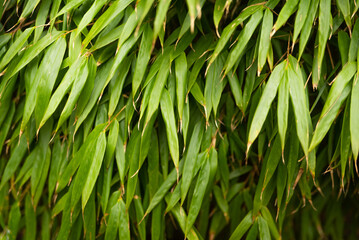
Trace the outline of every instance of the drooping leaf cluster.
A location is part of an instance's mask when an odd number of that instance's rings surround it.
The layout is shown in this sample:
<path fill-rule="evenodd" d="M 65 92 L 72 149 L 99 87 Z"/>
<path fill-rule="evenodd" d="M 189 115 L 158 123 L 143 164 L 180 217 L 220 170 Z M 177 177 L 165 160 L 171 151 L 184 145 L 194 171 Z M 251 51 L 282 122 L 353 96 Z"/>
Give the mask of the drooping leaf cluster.
<path fill-rule="evenodd" d="M 358 213 L 352 209 L 358 208 L 357 163 L 359 148 L 359 35 L 358 0 L 253 0 L 249 1 L 209 0 L 4 0 L 0 6 L 0 239 L 219 239 L 316 239 L 320 238 L 357 239 Z"/>

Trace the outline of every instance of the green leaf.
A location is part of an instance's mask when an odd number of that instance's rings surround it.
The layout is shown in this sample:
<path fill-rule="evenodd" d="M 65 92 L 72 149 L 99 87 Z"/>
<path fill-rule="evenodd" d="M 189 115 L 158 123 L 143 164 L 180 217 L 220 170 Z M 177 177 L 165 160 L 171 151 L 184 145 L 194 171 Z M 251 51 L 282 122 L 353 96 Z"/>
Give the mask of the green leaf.
<path fill-rule="evenodd" d="M 126 166 L 125 151 L 126 146 L 124 144 L 121 136 L 118 136 L 118 138 L 116 146 L 116 151 L 115 156 L 118 169 L 122 185 L 124 182 L 125 174 L 126 170 Z"/>
<path fill-rule="evenodd" d="M 230 237 L 230 240 L 239 239 L 241 239 L 243 236 L 248 230 L 251 226 L 253 222 L 252 221 L 252 211 L 249 211 L 245 217 L 242 220 L 236 228 L 235 230 Z"/>
<path fill-rule="evenodd" d="M 271 232 L 274 239 L 279 239 L 281 237 L 277 229 L 277 227 L 274 221 L 270 212 L 267 207 L 262 207 L 261 211 L 263 219 L 267 222 L 269 229 Z"/>
<path fill-rule="evenodd" d="M 230 3 L 227 3 L 227 0 L 219 0 L 215 2 L 215 4 L 213 14 L 213 19 L 214 23 L 217 33 L 218 33 L 218 26 L 221 19 L 225 10 L 227 4 L 227 8 L 228 8 Z M 220 34 L 216 34 L 218 35 Z"/>
<path fill-rule="evenodd" d="M 176 123 L 175 122 L 175 118 L 173 109 L 173 105 L 169 94 L 167 90 L 165 89 L 164 88 L 162 95 L 160 103 L 162 115 L 166 126 L 166 130 L 167 134 L 168 144 L 171 155 L 175 168 L 178 169 L 179 157 L 179 148 Z"/>
<path fill-rule="evenodd" d="M 91 7 L 81 19 L 81 20 L 77 27 L 77 35 L 81 33 L 84 28 L 92 21 L 95 16 L 106 3 L 109 0 L 95 0 Z M 72 2 L 74 2 L 73 0 Z"/>
<path fill-rule="evenodd" d="M 20 137 L 19 143 L 14 150 L 14 151 L 7 163 L 2 175 L 0 186 L 0 189 L 4 187 L 5 183 L 11 178 L 19 166 L 21 162 L 21 161 L 25 154 L 27 149 L 27 140 L 25 134 Z M 33 139 L 35 134 L 31 134 L 29 140 L 29 144 Z"/>
<path fill-rule="evenodd" d="M 307 158 L 308 155 L 309 137 L 311 124 L 310 120 L 309 111 L 307 104 L 306 95 L 306 91 L 301 73 L 301 70 L 297 61 L 294 57 L 290 56 L 289 57 L 288 75 L 287 76 L 289 81 L 290 95 L 293 104 L 292 104 L 296 120 L 296 124 L 297 134 L 303 150 Z"/>
<path fill-rule="evenodd" d="M 85 39 L 82 44 L 83 48 L 87 47 L 91 40 L 95 37 L 119 15 L 123 12 L 122 11 L 134 0 L 118 0 L 114 2 L 113 2 L 109 8 L 99 17 L 92 27 L 90 31 L 87 35 Z M 73 1 L 68 4 L 74 3 L 74 1 Z M 82 1 L 84 0 L 80 0 L 78 1 Z"/>
<path fill-rule="evenodd" d="M 88 75 L 89 71 L 88 66 L 88 60 L 85 56 L 81 59 L 81 63 L 78 70 L 77 71 L 77 76 L 75 76 L 75 80 L 73 80 L 73 82 L 70 94 L 65 105 L 65 106 L 62 111 L 55 131 L 57 132 L 61 125 L 69 118 L 76 103 L 78 99 L 87 80 Z M 40 126 L 41 128 L 41 123 Z"/>
<path fill-rule="evenodd" d="M 346 32 L 342 31 L 339 31 L 338 34 L 338 45 L 341 58 L 342 66 L 343 66 L 348 62 L 349 48 L 350 44 L 350 40 L 349 36 Z"/>
<path fill-rule="evenodd" d="M 170 66 L 170 62 L 169 57 L 167 54 L 164 59 L 162 61 L 161 66 L 158 73 L 156 78 L 151 92 L 149 98 L 147 113 L 145 122 L 146 126 L 149 121 L 159 105 L 163 89 L 168 77 Z M 144 111 L 144 109 L 142 110 L 140 111 Z"/>
<path fill-rule="evenodd" d="M 348 58 L 350 62 L 353 61 L 355 61 L 357 58 L 358 49 L 359 45 L 359 21 L 356 21 L 354 26 L 352 34 L 350 43 L 349 50 Z"/>
<path fill-rule="evenodd" d="M 262 192 L 261 197 L 263 193 L 263 192 L 268 185 L 274 173 L 277 168 L 281 155 L 280 140 L 278 134 L 271 145 L 270 152 L 266 163 L 265 168 L 261 174 L 264 173 L 264 178 L 262 188 Z"/>
<path fill-rule="evenodd" d="M 136 130 L 133 134 L 132 132 L 132 137 L 130 140 L 126 149 L 126 162 L 128 162 L 129 166 L 129 170 L 128 174 L 129 178 L 127 182 L 126 204 L 126 209 L 128 209 L 134 197 L 138 180 L 138 173 L 140 165 L 140 161 L 141 139 L 141 135 L 137 128 Z"/>
<path fill-rule="evenodd" d="M 85 0 L 74 0 L 69 2 L 56 14 L 55 18 L 64 14 L 81 5 Z"/>
<path fill-rule="evenodd" d="M 141 40 L 141 42 L 136 63 L 134 74 L 132 81 L 132 92 L 133 96 L 136 96 L 136 94 L 145 74 L 146 69 L 151 56 L 151 38 L 153 37 L 153 33 L 152 29 L 150 25 L 146 24 L 144 30 Z"/>
<path fill-rule="evenodd" d="M 121 63 L 118 71 L 119 73 L 110 83 L 110 94 L 109 109 L 108 114 L 109 118 L 112 117 L 112 116 L 115 111 L 120 99 L 123 92 L 122 92 L 125 81 L 130 68 L 130 64 L 127 63 L 132 59 L 130 58 L 125 58 L 125 60 Z"/>
<path fill-rule="evenodd" d="M 24 46 L 27 40 L 30 36 L 34 29 L 35 28 L 28 28 L 20 35 L 10 47 L 6 53 L 3 57 L 0 63 L 0 70 L 1 72 L 4 68 L 15 56 Z"/>
<path fill-rule="evenodd" d="M 119 235 L 120 239 L 129 240 L 131 239 L 130 236 L 129 220 L 129 216 L 128 212 L 125 207 L 125 204 L 121 198 L 119 201 L 120 214 L 119 223 Z"/>
<path fill-rule="evenodd" d="M 301 32 L 299 44 L 299 52 L 298 59 L 300 59 L 303 53 L 309 38 L 317 11 L 319 2 L 319 0 L 311 0 L 311 2 L 308 13 L 307 12 L 307 17 L 305 21 Z"/>
<path fill-rule="evenodd" d="M 56 137 L 53 144 L 52 151 L 52 155 L 49 174 L 48 183 L 48 188 L 49 192 L 48 196 L 48 203 L 50 204 L 52 196 L 56 186 L 56 182 L 59 181 L 60 173 L 62 173 L 61 168 L 63 163 L 67 160 L 66 157 L 66 149 L 65 144 L 61 143 L 60 142 L 60 138 Z"/>
<path fill-rule="evenodd" d="M 20 226 L 19 226 L 21 218 L 21 214 L 20 209 L 19 202 L 14 202 L 11 207 L 9 215 L 8 226 L 8 228 L 10 232 L 8 236 L 9 238 L 14 240 L 18 237 L 17 236 L 19 229 Z"/>
<path fill-rule="evenodd" d="M 114 59 L 113 64 L 106 79 L 105 83 L 101 92 L 100 98 L 101 98 L 105 88 L 114 76 L 118 69 L 120 65 L 124 60 L 126 56 L 138 39 L 140 34 L 136 35 L 138 36 L 131 36 L 121 47 L 117 53 Z"/>
<path fill-rule="evenodd" d="M 271 239 L 269 229 L 267 222 L 262 216 L 258 216 L 258 222 L 260 237 L 260 239 L 266 240 L 270 240 Z"/>
<path fill-rule="evenodd" d="M 189 12 L 191 28 L 191 31 L 193 31 L 194 27 L 194 22 L 197 15 L 198 14 L 199 14 L 196 10 L 199 1 L 197 0 L 186 0 Z"/>
<path fill-rule="evenodd" d="M 227 76 L 229 83 L 230 86 L 233 94 L 233 96 L 235 100 L 236 105 L 241 109 L 243 109 L 243 105 L 242 100 L 243 102 L 243 96 L 241 86 L 238 78 L 236 74 L 232 72 L 229 72 L 229 74 Z"/>
<path fill-rule="evenodd" d="M 286 61 L 285 61 L 276 66 L 269 78 L 259 102 L 252 121 L 249 132 L 248 137 L 247 152 L 252 144 L 255 140 L 259 134 L 265 120 L 267 116 L 270 106 L 276 95 L 277 90 L 283 76 L 286 65 Z"/>
<path fill-rule="evenodd" d="M 88 175 L 83 188 L 82 195 L 82 209 L 84 209 L 88 200 L 89 200 L 90 196 L 95 184 L 100 171 L 105 152 L 106 148 L 106 140 L 105 131 L 101 132 L 96 143 L 96 150 L 94 153 L 91 165 L 89 170 Z"/>
<path fill-rule="evenodd" d="M 81 146 L 81 147 L 74 155 L 70 162 L 66 167 L 58 182 L 57 188 L 57 192 L 61 191 L 69 182 L 79 167 L 81 163 L 84 164 L 83 160 L 84 162 L 87 158 L 87 155 L 89 155 L 89 152 L 93 150 L 92 148 L 95 141 L 97 142 L 97 140 L 100 134 L 105 128 L 107 124 L 108 123 L 105 123 L 98 125 L 93 129 L 84 142 Z"/>
<path fill-rule="evenodd" d="M 34 196 L 38 186 L 41 180 L 42 174 L 45 174 L 47 175 L 47 171 L 44 173 L 45 166 L 47 155 L 47 151 L 49 142 L 50 142 L 53 124 L 52 118 L 44 127 L 41 131 L 40 130 L 38 145 L 39 143 L 39 150 L 38 150 L 36 155 L 36 159 L 33 166 L 32 166 L 31 187 L 31 191 L 32 197 Z"/>
<path fill-rule="evenodd" d="M 29 194 L 26 195 L 25 204 L 25 218 L 26 232 L 25 239 L 28 240 L 36 239 L 36 215 L 34 207 L 33 207 L 31 202 L 31 198 Z"/>
<path fill-rule="evenodd" d="M 52 115 L 55 111 L 66 94 L 72 86 L 74 81 L 76 80 L 81 64 L 84 68 L 84 59 L 86 58 L 78 58 L 74 64 L 70 67 L 63 79 L 51 97 L 48 105 L 39 125 L 40 129 L 45 123 Z"/>
<path fill-rule="evenodd" d="M 342 181 L 345 174 L 346 166 L 348 158 L 349 158 L 350 146 L 351 135 L 350 132 L 350 115 L 349 117 L 350 111 L 350 98 L 348 98 L 347 101 L 344 113 L 343 120 L 342 129 L 340 139 L 340 161 L 341 167 Z"/>
<path fill-rule="evenodd" d="M 246 239 L 247 240 L 256 240 L 258 237 L 259 228 L 258 225 L 258 219 L 256 219 L 253 224 L 250 228 L 247 234 Z"/>
<path fill-rule="evenodd" d="M 287 1 L 284 5 L 279 13 L 277 20 L 273 27 L 273 29 L 272 36 L 277 31 L 284 25 L 295 10 L 299 1 L 300 0 L 293 0 L 291 1 Z"/>
<path fill-rule="evenodd" d="M 29 63 L 38 55 L 48 46 L 60 37 L 63 33 L 64 32 L 58 31 L 54 31 L 50 33 L 45 34 L 47 35 L 46 36 L 42 38 L 37 42 L 33 45 L 26 49 L 20 60 L 17 64 L 15 68 L 10 72 L 9 73 L 5 79 L 9 79 L 17 73 L 24 67 Z"/>
<path fill-rule="evenodd" d="M 145 217 L 160 203 L 168 192 L 172 185 L 176 182 L 177 178 L 178 175 L 179 177 L 182 173 L 183 161 L 182 159 L 179 163 L 179 168 L 177 173 L 176 169 L 173 169 L 167 177 L 160 186 L 151 200 L 147 209 L 144 216 Z"/>
<path fill-rule="evenodd" d="M 83 229 L 85 234 L 85 238 L 88 239 L 94 239 L 96 236 L 96 211 L 95 198 L 95 194 L 96 193 L 92 192 L 89 199 L 87 204 L 83 211 Z M 78 231 L 78 236 L 80 236 L 81 232 L 77 226 L 75 221 L 73 228 L 73 230 Z M 72 238 L 71 236 L 70 234 L 70 238 Z M 73 233 L 72 231 L 71 234 Z"/>
<path fill-rule="evenodd" d="M 277 110 L 278 126 L 278 131 L 280 136 L 282 151 L 283 153 L 284 149 L 286 136 L 288 121 L 289 96 L 289 92 L 290 90 L 289 85 L 288 74 L 288 69 L 286 69 L 285 73 L 284 73 L 278 88 L 278 106 Z"/>
<path fill-rule="evenodd" d="M 219 207 L 226 217 L 228 218 L 228 214 L 229 208 L 228 204 L 225 198 L 224 198 L 222 190 L 217 186 L 214 186 L 213 188 L 213 192 L 217 203 Z"/>
<path fill-rule="evenodd" d="M 241 32 L 237 39 L 238 42 L 234 48 L 233 48 L 228 57 L 225 66 L 225 70 L 224 74 L 227 75 L 234 65 L 234 64 L 240 60 L 243 53 L 247 44 L 252 36 L 258 25 L 262 19 L 263 15 L 263 11 L 256 11 L 251 17 L 250 19 Z"/>
<path fill-rule="evenodd" d="M 19 19 L 19 21 L 24 21 L 24 18 L 29 17 L 27 16 L 31 14 L 31 12 L 33 12 L 40 1 L 41 0 L 34 0 L 30 1 L 27 1 L 22 13 Z"/>
<path fill-rule="evenodd" d="M 153 42 L 154 42 L 158 35 L 161 29 L 164 25 L 166 15 L 171 2 L 171 0 L 160 0 L 157 7 L 156 16 L 154 20 L 153 38 Z"/>
<path fill-rule="evenodd" d="M 88 116 L 94 107 L 97 102 L 98 104 L 98 99 L 105 84 L 106 79 L 112 65 L 112 61 L 110 60 L 105 64 L 101 67 L 96 75 L 95 82 L 97 84 L 95 84 L 88 102 L 86 106 L 78 118 L 76 123 L 75 130 L 75 134 L 79 128 Z M 73 72 L 77 68 L 73 68 Z M 72 69 L 72 66 L 71 66 L 69 70 Z M 79 64 L 79 62 L 76 63 Z M 63 79 L 62 82 L 64 81 Z"/>
<path fill-rule="evenodd" d="M 106 230 L 105 236 L 105 240 L 115 240 L 117 236 L 117 232 L 119 227 L 120 219 L 120 202 L 117 202 L 111 209 L 107 227 Z"/>
<path fill-rule="evenodd" d="M 317 64 L 318 71 L 317 78 L 313 76 L 313 88 L 316 89 L 318 84 L 319 79 L 320 80 L 322 64 L 323 59 L 328 37 L 329 35 L 330 26 L 331 10 L 331 1 L 329 0 L 322 0 L 320 1 L 319 10 L 319 16 L 318 37 L 318 53 Z M 317 66 L 314 64 L 313 63 L 313 67 Z"/>
<path fill-rule="evenodd" d="M 175 63 L 176 84 L 176 89 L 177 105 L 180 122 L 182 122 L 183 110 L 185 101 L 185 97 L 187 90 L 187 61 L 186 56 L 184 53 L 180 54 L 178 58 L 176 58 Z"/>
<path fill-rule="evenodd" d="M 193 178 L 194 178 L 194 172 L 195 166 L 200 166 L 195 164 L 202 140 L 204 130 L 204 126 L 203 121 L 198 121 L 194 127 L 190 142 L 188 146 L 188 149 L 185 157 L 182 181 L 181 190 L 181 203 L 183 204 L 184 201 L 188 192 L 189 188 Z"/>
<path fill-rule="evenodd" d="M 350 129 L 351 143 L 355 164 L 357 161 L 359 150 L 359 122 L 357 121 L 358 117 L 358 112 L 356 106 L 358 106 L 359 102 L 359 89 L 358 76 L 358 72 L 355 78 L 354 77 L 351 95 L 350 116 Z"/>
<path fill-rule="evenodd" d="M 293 40 L 292 49 L 293 49 L 295 43 L 300 33 L 307 18 L 308 14 L 309 7 L 311 6 L 311 0 L 301 0 L 299 3 L 298 9 L 295 20 L 293 36 Z"/>
<path fill-rule="evenodd" d="M 258 57 L 258 76 L 259 76 L 266 61 L 267 55 L 269 50 L 270 40 L 270 34 L 273 24 L 273 15 L 270 9 L 266 9 L 263 18 L 260 40 L 259 44 Z"/>
<path fill-rule="evenodd" d="M 346 87 L 354 75 L 356 71 L 356 62 L 348 62 L 343 68 L 333 81 L 335 81 L 331 88 L 328 96 L 315 129 L 312 140 L 310 144 L 309 151 L 313 150 L 321 141 L 324 137 L 329 129 L 337 114 L 342 103 L 348 95 L 350 90 L 349 91 Z"/>
<path fill-rule="evenodd" d="M 226 27 L 224 29 L 212 55 L 209 62 L 209 65 L 213 63 L 214 61 L 222 51 L 226 45 L 233 33 L 239 25 L 243 23 L 246 19 L 258 11 L 262 12 L 261 11 L 264 7 L 260 4 L 256 4 L 249 6 L 242 11 L 235 20 L 234 20 Z"/>
<path fill-rule="evenodd" d="M 38 125 L 43 117 L 50 99 L 52 91 L 54 87 L 66 49 L 66 39 L 61 37 L 53 44 L 48 48 L 40 65 L 37 74 L 36 78 L 38 82 L 38 86 L 34 85 L 30 92 L 28 98 L 30 99 L 26 101 L 24 114 L 22 124 L 22 129 L 24 129 L 26 123 L 26 119 L 29 119 L 34 108 L 35 107 L 35 118 Z M 36 106 L 32 103 L 36 102 Z"/>
<path fill-rule="evenodd" d="M 206 190 L 209 181 L 210 173 L 210 163 L 208 159 L 206 159 L 204 164 L 202 166 L 198 176 L 191 202 L 187 219 L 186 226 L 185 235 L 187 236 L 194 223 L 201 208 L 202 203 Z"/>
<path fill-rule="evenodd" d="M 37 42 L 39 39 L 44 28 L 43 24 L 44 25 L 45 23 L 48 15 L 49 9 L 50 11 L 50 6 L 52 2 L 51 0 L 44 0 L 46 1 L 42 1 L 37 15 L 35 24 L 37 27 L 35 28 L 34 41 L 35 42 Z"/>
<path fill-rule="evenodd" d="M 351 18 L 350 13 L 350 1 L 348 0 L 337 0 L 336 3 L 343 15 L 346 23 L 349 29 L 351 28 Z"/>

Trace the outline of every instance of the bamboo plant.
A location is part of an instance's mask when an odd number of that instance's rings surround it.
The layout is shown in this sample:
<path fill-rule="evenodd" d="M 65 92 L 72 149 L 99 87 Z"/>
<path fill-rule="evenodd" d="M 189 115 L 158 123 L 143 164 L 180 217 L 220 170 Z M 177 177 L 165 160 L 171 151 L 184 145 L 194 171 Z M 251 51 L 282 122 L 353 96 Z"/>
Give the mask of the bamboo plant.
<path fill-rule="evenodd" d="M 359 214 L 358 210 L 359 95 L 359 0 L 235 0 L 2 0 L 0 7 L 0 239 L 105 239 L 294 239 L 358 239 Z"/>

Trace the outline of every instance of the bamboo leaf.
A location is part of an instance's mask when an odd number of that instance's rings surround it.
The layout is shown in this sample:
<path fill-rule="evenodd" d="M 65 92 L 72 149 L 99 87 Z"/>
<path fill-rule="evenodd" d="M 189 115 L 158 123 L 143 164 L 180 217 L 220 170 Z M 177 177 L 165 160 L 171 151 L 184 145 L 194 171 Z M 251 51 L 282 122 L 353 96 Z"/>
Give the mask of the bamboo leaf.
<path fill-rule="evenodd" d="M 336 0 L 337 4 L 344 17 L 346 23 L 350 30 L 351 27 L 351 23 L 350 8 L 350 2 L 347 0 Z"/>
<path fill-rule="evenodd" d="M 264 7 L 260 5 L 251 5 L 246 8 L 239 14 L 237 18 L 230 23 L 223 31 L 221 35 L 221 37 L 216 45 L 214 52 L 210 59 L 209 64 L 212 64 L 214 61 L 222 51 L 226 45 L 233 33 L 239 25 L 243 23 L 246 19 L 258 11 L 261 11 Z"/>
<path fill-rule="evenodd" d="M 236 228 L 234 232 L 232 234 L 230 238 L 230 240 L 237 239 L 239 239 L 243 237 L 243 236 L 248 230 L 251 227 L 252 223 L 252 211 L 249 211 L 245 217 L 242 220 Z"/>
<path fill-rule="evenodd" d="M 120 204 L 118 201 L 111 209 L 108 223 L 105 235 L 105 240 L 112 240 L 116 239 L 117 235 L 117 231 L 119 227 L 120 219 Z"/>
<path fill-rule="evenodd" d="M 78 59 L 69 69 L 60 84 L 52 95 L 50 99 L 49 103 L 39 125 L 40 129 L 51 116 L 55 111 L 59 105 L 62 99 L 72 86 L 74 82 L 79 71 L 79 67 L 83 64 L 82 58 L 78 58 Z"/>
<path fill-rule="evenodd" d="M 194 170 L 195 166 L 199 166 L 200 165 L 196 165 L 196 161 L 204 131 L 203 126 L 204 125 L 202 121 L 198 121 L 194 127 L 190 142 L 188 146 L 188 150 L 185 157 L 183 173 L 181 189 L 181 203 L 183 204 L 184 201 L 188 192 L 191 182 L 194 176 Z"/>
<path fill-rule="evenodd" d="M 46 0 L 41 2 L 40 6 L 36 19 L 35 25 L 39 27 L 35 28 L 34 41 L 35 43 L 40 38 L 41 34 L 43 31 L 44 27 L 43 25 L 45 24 L 48 14 L 50 7 L 52 1 L 48 0 Z"/>
<path fill-rule="evenodd" d="M 148 215 L 160 202 L 165 196 L 173 184 L 176 182 L 177 176 L 180 176 L 182 173 L 183 161 L 182 159 L 179 163 L 178 173 L 175 169 L 172 170 L 165 180 L 158 189 L 150 202 L 148 207 L 144 215 L 144 217 Z"/>
<path fill-rule="evenodd" d="M 26 49 L 26 50 L 21 58 L 21 59 L 16 66 L 9 75 L 8 74 L 6 79 L 12 78 L 10 77 L 14 76 L 17 73 L 39 54 L 48 46 L 60 37 L 63 33 L 63 32 L 58 31 L 54 31 L 50 33 L 47 33 L 45 37 L 41 38 L 38 42 Z"/>
<path fill-rule="evenodd" d="M 258 219 L 258 224 L 259 222 L 258 226 L 259 226 L 260 239 L 262 239 L 266 240 L 271 239 L 268 225 L 266 220 L 261 216 L 259 216 Z"/>
<path fill-rule="evenodd" d="M 173 105 L 169 94 L 167 90 L 165 89 L 164 88 L 162 95 L 160 103 L 162 115 L 166 126 L 166 130 L 167 134 L 168 144 L 171 155 L 175 168 L 178 169 L 179 159 L 179 150 L 178 137 L 176 131 L 176 126 L 174 113 L 173 109 Z"/>
<path fill-rule="evenodd" d="M 350 62 L 353 61 L 354 61 L 357 59 L 357 55 L 359 44 L 359 21 L 356 21 L 354 26 L 352 34 L 350 43 L 349 50 L 348 58 Z"/>
<path fill-rule="evenodd" d="M 187 61 L 186 57 L 184 53 L 182 53 L 175 61 L 176 87 L 177 107 L 180 120 L 180 122 L 182 121 L 183 109 L 187 87 Z"/>
<path fill-rule="evenodd" d="M 132 92 L 133 96 L 136 96 L 136 94 L 140 85 L 145 74 L 146 68 L 151 55 L 151 39 L 153 35 L 153 31 L 149 25 L 146 25 L 141 39 L 141 42 L 137 59 L 134 74 L 132 81 Z"/>
<path fill-rule="evenodd" d="M 82 209 L 84 209 L 90 197 L 92 191 L 96 182 L 97 178 L 101 168 L 102 163 L 106 148 L 106 141 L 105 132 L 101 132 L 98 139 L 96 143 L 96 150 L 94 153 L 93 158 L 88 175 L 83 188 L 82 195 Z"/>
<path fill-rule="evenodd" d="M 119 228 L 119 235 L 120 239 L 129 240 L 131 239 L 130 236 L 129 219 L 129 215 L 125 207 L 125 204 L 122 199 L 120 199 L 119 204 L 120 209 Z"/>
<path fill-rule="evenodd" d="M 0 71 L 2 71 L 7 64 L 8 64 L 23 47 L 27 40 L 33 32 L 34 28 L 28 28 L 20 35 L 10 47 L 3 57 L 0 63 Z"/>
<path fill-rule="evenodd" d="M 95 16 L 105 4 L 106 4 L 107 0 L 95 0 L 91 7 L 82 18 L 80 22 L 77 27 L 77 35 L 81 33 L 84 28 L 92 21 Z M 72 2 L 74 2 L 73 0 Z"/>
<path fill-rule="evenodd" d="M 292 50 L 293 48 L 295 43 L 300 33 L 307 18 L 308 14 L 309 7 L 311 6 L 311 0 L 303 0 L 299 2 L 298 10 L 296 15 L 294 29 L 293 35 L 293 39 Z"/>
<path fill-rule="evenodd" d="M 215 4 L 213 14 L 213 19 L 216 30 L 218 33 L 218 26 L 226 7 L 227 0 L 218 0 L 220 1 L 216 1 Z"/>
<path fill-rule="evenodd" d="M 186 226 L 185 235 L 188 235 L 189 232 L 192 227 L 193 223 L 194 223 L 201 208 L 202 203 L 207 186 L 209 181 L 210 173 L 210 164 L 209 159 L 206 159 L 204 164 L 203 164 L 199 173 L 197 181 L 192 199 L 189 210 L 189 213 L 187 219 Z"/>
<path fill-rule="evenodd" d="M 266 9 L 263 18 L 260 40 L 259 44 L 258 57 L 258 77 L 266 61 L 267 55 L 269 50 L 270 40 L 270 32 L 272 28 L 273 22 L 273 16 L 272 12 L 268 9 Z"/>
<path fill-rule="evenodd" d="M 295 10 L 299 1 L 297 0 L 292 0 L 294 1 L 289 1 L 285 3 L 279 14 L 276 22 L 273 27 L 273 31 L 272 36 L 277 31 L 286 23 L 288 19 L 292 14 Z"/>
<path fill-rule="evenodd" d="M 163 60 L 157 76 L 156 78 L 151 92 L 149 98 L 147 113 L 145 122 L 146 126 L 147 124 L 156 110 L 159 105 L 163 89 L 168 77 L 170 65 L 169 56 L 167 55 Z"/>
<path fill-rule="evenodd" d="M 85 0 L 76 0 L 69 2 L 58 12 L 54 18 L 55 18 L 64 14 L 81 5 Z"/>
<path fill-rule="evenodd" d="M 355 162 L 357 161 L 359 150 L 359 141 L 358 124 L 357 117 L 358 111 L 356 110 L 356 106 L 358 106 L 359 100 L 359 94 L 358 73 L 357 76 L 354 78 L 353 83 L 351 95 L 350 120 L 350 128 L 351 144 L 354 158 Z"/>
<path fill-rule="evenodd" d="M 105 13 L 104 13 L 100 16 L 92 27 L 90 31 L 87 35 L 85 39 L 82 44 L 84 49 L 89 44 L 92 39 L 96 36 L 119 15 L 123 12 L 122 11 L 134 0 L 129 0 L 119 1 L 120 0 L 113 2 L 111 6 L 107 9 Z M 74 4 L 74 1 L 70 2 Z"/>
<path fill-rule="evenodd" d="M 237 61 L 239 61 L 242 55 L 247 44 L 254 32 L 258 25 L 262 19 L 263 15 L 263 11 L 256 11 L 251 17 L 249 21 L 241 32 L 237 40 L 238 42 L 236 45 L 230 53 L 228 57 L 224 69 L 225 67 L 225 76 L 229 72 Z"/>
<path fill-rule="evenodd" d="M 31 202 L 31 198 L 29 194 L 26 195 L 25 206 L 25 217 L 26 233 L 25 237 L 27 240 L 36 239 L 36 214 Z"/>
<path fill-rule="evenodd" d="M 308 41 L 311 32 L 315 17 L 316 17 L 319 1 L 320 0 L 311 0 L 311 1 L 308 13 L 301 32 L 299 44 L 299 54 L 298 59 L 300 59 L 302 55 Z"/>
<path fill-rule="evenodd" d="M 275 68 L 269 78 L 263 93 L 261 97 L 254 115 L 250 128 L 248 136 L 247 152 L 250 147 L 257 137 L 267 116 L 270 106 L 276 95 L 277 90 L 284 73 L 286 62 L 282 62 Z"/>
<path fill-rule="evenodd" d="M 345 65 L 342 70 L 337 76 L 331 88 L 328 96 L 317 124 L 313 135 L 312 142 L 311 140 L 309 151 L 313 150 L 321 141 L 324 137 L 329 129 L 331 123 L 333 122 L 342 103 L 348 95 L 351 87 L 347 88 L 346 87 L 352 78 L 356 71 L 356 66 L 355 62 L 350 62 Z"/>
<path fill-rule="evenodd" d="M 296 124 L 297 134 L 303 150 L 306 156 L 308 156 L 308 152 L 310 128 L 311 124 L 309 121 L 310 117 L 309 114 L 309 110 L 307 105 L 305 89 L 303 80 L 299 66 L 296 59 L 291 56 L 289 58 L 288 75 L 290 94 L 296 120 Z"/>
<path fill-rule="evenodd" d="M 28 17 L 31 13 L 32 12 L 33 12 L 38 4 L 39 4 L 40 0 L 34 0 L 30 1 L 27 1 L 22 13 L 19 19 L 19 21 L 24 21 L 24 18 Z"/>
<path fill-rule="evenodd" d="M 153 42 L 156 39 L 161 29 L 161 27 L 166 24 L 164 24 L 166 15 L 171 2 L 171 0 L 160 0 L 157 8 L 156 15 L 154 22 L 153 37 Z"/>
<path fill-rule="evenodd" d="M 288 117 L 289 97 L 289 90 L 290 92 L 289 85 L 288 74 L 288 69 L 286 69 L 285 73 L 284 73 L 278 88 L 278 106 L 277 110 L 278 126 L 278 131 L 280 136 L 282 151 L 283 152 L 284 150 L 286 135 L 288 123 Z"/>
<path fill-rule="evenodd" d="M 319 8 L 319 17 L 318 38 L 318 56 L 317 61 L 318 75 L 317 73 L 318 78 L 313 78 L 313 88 L 316 89 L 317 87 L 318 82 L 320 79 L 321 74 L 322 62 L 324 56 L 324 52 L 326 47 L 327 40 L 329 35 L 330 26 L 329 26 L 331 15 L 331 4 L 330 0 L 325 0 L 327 1 L 320 1 Z"/>
<path fill-rule="evenodd" d="M 62 111 L 55 131 L 57 132 L 59 128 L 68 117 L 70 117 L 72 111 L 78 99 L 87 80 L 88 74 L 89 72 L 88 67 L 88 63 L 87 58 L 82 58 L 75 80 L 73 80 L 72 88 L 68 99 L 63 110 Z M 40 126 L 41 128 L 41 123 Z"/>

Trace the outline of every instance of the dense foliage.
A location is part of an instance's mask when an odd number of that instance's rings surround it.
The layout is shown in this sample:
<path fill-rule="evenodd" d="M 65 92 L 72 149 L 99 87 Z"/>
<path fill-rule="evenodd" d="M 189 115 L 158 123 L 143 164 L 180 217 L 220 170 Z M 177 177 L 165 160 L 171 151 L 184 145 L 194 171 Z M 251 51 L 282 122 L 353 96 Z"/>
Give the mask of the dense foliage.
<path fill-rule="evenodd" d="M 0 158 L 0 239 L 200 239 L 298 239 L 359 239 L 359 231 L 357 159 L 359 150 L 359 35 L 358 0 L 254 0 L 250 1 L 214 0 L 3 0 L 0 6 Z"/>

